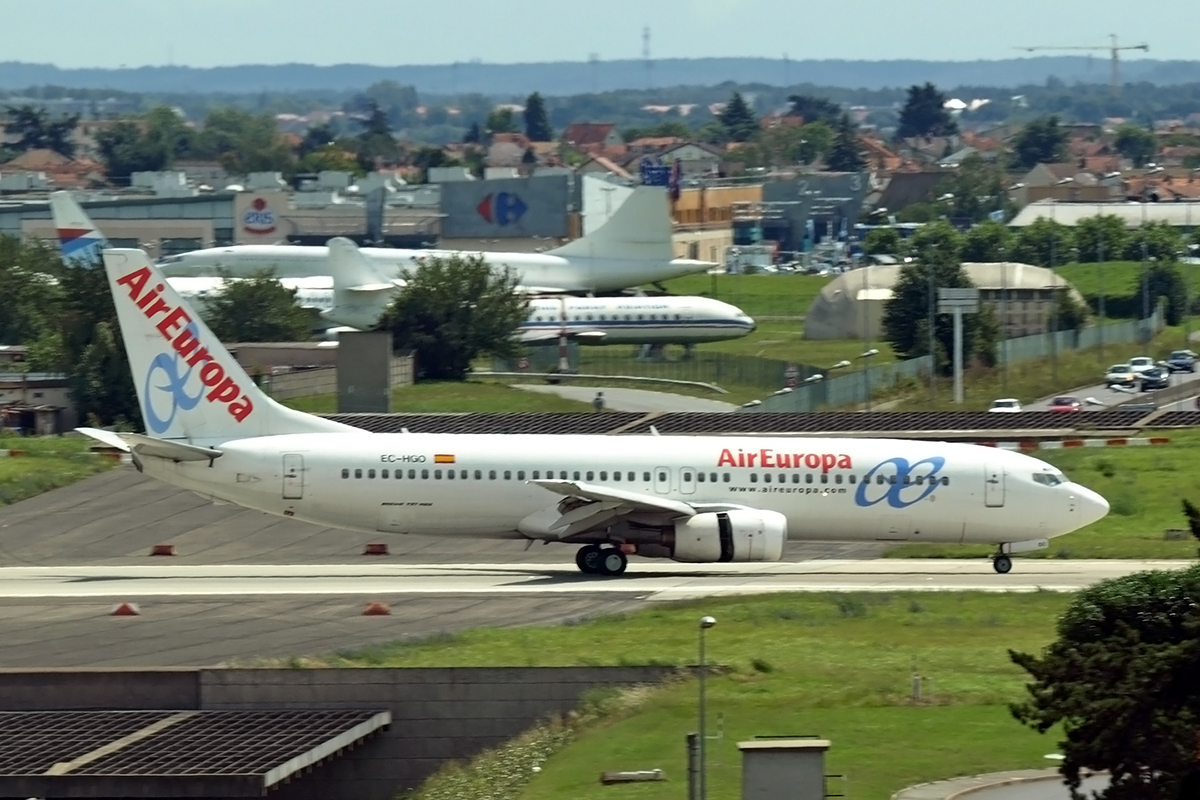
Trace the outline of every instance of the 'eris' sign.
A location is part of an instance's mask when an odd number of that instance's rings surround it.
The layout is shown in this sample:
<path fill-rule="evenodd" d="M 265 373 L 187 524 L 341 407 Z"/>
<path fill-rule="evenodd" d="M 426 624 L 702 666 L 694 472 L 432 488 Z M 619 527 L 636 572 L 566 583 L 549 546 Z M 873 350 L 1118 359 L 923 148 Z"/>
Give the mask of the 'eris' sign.
<path fill-rule="evenodd" d="M 247 234 L 262 236 L 274 233 L 277 226 L 277 216 L 266 199 L 262 197 L 255 197 L 241 216 L 241 222 L 244 230 Z"/>

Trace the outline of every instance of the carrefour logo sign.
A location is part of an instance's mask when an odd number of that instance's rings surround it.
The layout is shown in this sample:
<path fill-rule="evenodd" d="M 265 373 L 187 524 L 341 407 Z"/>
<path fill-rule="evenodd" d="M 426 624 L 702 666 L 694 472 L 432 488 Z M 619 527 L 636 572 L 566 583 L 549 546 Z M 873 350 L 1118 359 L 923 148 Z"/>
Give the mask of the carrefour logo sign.
<path fill-rule="evenodd" d="M 277 224 L 277 218 L 275 213 L 264 198 L 258 197 L 253 200 L 249 208 L 243 213 L 241 221 L 246 232 L 257 235 L 265 235 L 275 232 Z"/>
<path fill-rule="evenodd" d="M 517 194 L 504 191 L 494 193 L 490 193 L 484 197 L 477 207 L 477 212 L 489 223 L 503 227 L 516 222 L 528 211 L 528 206 Z"/>

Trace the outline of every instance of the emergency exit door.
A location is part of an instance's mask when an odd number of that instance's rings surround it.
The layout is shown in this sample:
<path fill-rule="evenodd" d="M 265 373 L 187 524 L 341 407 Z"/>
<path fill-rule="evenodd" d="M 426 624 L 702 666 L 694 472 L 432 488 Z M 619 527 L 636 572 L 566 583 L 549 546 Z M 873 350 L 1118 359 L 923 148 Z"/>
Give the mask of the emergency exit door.
<path fill-rule="evenodd" d="M 303 499 L 304 480 L 303 476 L 304 472 L 303 457 L 299 454 L 284 454 L 283 459 L 283 488 L 282 495 L 283 499 Z"/>

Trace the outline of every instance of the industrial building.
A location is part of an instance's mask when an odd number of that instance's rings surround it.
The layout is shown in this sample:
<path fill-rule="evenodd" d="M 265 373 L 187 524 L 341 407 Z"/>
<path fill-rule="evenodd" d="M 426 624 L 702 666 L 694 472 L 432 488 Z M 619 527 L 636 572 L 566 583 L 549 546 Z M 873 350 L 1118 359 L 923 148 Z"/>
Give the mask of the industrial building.
<path fill-rule="evenodd" d="M 1009 224 L 1013 228 L 1023 228 L 1032 224 L 1039 219 L 1047 219 L 1072 228 L 1083 220 L 1101 215 L 1115 216 L 1122 220 L 1126 228 L 1135 229 L 1149 223 L 1163 223 L 1188 231 L 1200 226 L 1200 201 L 1144 202 L 1063 202 L 1052 200 L 1039 200 L 1023 208 Z"/>
<path fill-rule="evenodd" d="M 971 281 L 980 291 L 980 300 L 992 307 L 1005 339 L 1045 333 L 1059 293 L 1067 290 L 1081 305 L 1084 299 L 1071 284 L 1051 270 L 1021 263 L 1004 262 L 1000 263 L 966 263 L 962 265 Z M 900 276 L 901 265 L 882 265 L 859 268 L 843 274 L 825 286 L 810 307 L 805 317 L 804 339 L 859 339 L 869 342 L 881 338 L 884 309 Z"/>

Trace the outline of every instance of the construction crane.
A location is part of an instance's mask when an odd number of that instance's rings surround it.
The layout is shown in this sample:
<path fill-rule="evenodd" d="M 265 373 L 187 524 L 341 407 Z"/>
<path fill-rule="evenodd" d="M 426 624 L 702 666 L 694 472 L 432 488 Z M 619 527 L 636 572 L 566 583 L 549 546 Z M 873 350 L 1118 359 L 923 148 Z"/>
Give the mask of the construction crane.
<path fill-rule="evenodd" d="M 1114 96 L 1119 96 L 1121 91 L 1119 52 L 1123 50 L 1141 50 L 1145 52 L 1149 52 L 1149 45 L 1145 43 L 1134 45 L 1119 46 L 1116 34 L 1110 34 L 1111 44 L 1107 46 L 1070 46 L 1062 47 L 1048 46 L 1018 47 L 1014 49 L 1031 52 L 1038 51 L 1077 51 L 1081 50 L 1088 51 L 1106 50 L 1110 52 L 1111 62 L 1111 89 Z"/>

